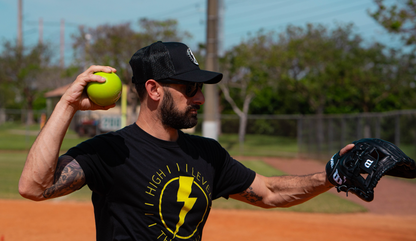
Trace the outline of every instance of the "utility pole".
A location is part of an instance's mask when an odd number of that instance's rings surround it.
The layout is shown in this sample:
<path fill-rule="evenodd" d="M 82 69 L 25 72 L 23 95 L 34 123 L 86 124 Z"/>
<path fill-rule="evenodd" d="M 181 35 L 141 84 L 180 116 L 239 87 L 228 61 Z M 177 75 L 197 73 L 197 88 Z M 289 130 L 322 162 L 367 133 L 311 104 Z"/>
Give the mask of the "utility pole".
<path fill-rule="evenodd" d="M 61 19 L 60 32 L 60 66 L 62 70 L 65 66 L 64 65 L 64 58 L 65 40 L 65 23 L 64 19 Z"/>
<path fill-rule="evenodd" d="M 43 43 L 43 19 L 41 18 L 39 18 L 39 44 L 42 45 Z"/>
<path fill-rule="evenodd" d="M 207 0 L 207 18 L 206 53 L 206 70 L 218 72 L 218 0 Z M 218 100 L 218 94 L 217 85 L 208 84 L 204 86 L 205 90 L 204 92 L 205 96 L 204 115 L 204 119 L 202 128 L 203 136 L 218 140 L 219 125 Z"/>
<path fill-rule="evenodd" d="M 23 42 L 22 25 L 22 0 L 18 0 L 18 28 L 17 45 L 20 48 L 24 47 L 23 46 Z"/>
<path fill-rule="evenodd" d="M 224 0 L 218 0 L 218 24 L 217 37 L 218 41 L 217 52 L 219 57 L 223 57 L 224 55 L 224 13 L 225 11 Z"/>

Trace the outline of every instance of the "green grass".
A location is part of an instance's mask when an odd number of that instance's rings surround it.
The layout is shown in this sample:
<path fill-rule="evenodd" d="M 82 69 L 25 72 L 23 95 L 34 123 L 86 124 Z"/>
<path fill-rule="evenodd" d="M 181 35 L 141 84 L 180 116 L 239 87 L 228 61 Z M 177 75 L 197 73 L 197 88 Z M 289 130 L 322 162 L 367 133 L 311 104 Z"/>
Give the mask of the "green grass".
<path fill-rule="evenodd" d="M 13 151 L 0 151 L 0 199 L 23 199 L 18 192 L 18 184 L 21 173 L 27 156 L 27 152 L 23 151 L 19 152 Z M 83 187 L 82 189 L 67 196 L 62 198 L 63 199 L 78 201 L 85 201 L 90 200 L 91 192 L 87 187 Z"/>
<path fill-rule="evenodd" d="M 3 150 L 25 150 L 29 148 L 34 141 L 36 136 L 34 135 L 36 131 L 35 126 L 31 126 L 27 127 L 21 125 L 17 125 L 12 123 L 7 123 L 0 125 L 0 148 Z"/>
<path fill-rule="evenodd" d="M 329 193 L 324 193 L 302 204 L 293 207 L 287 208 L 282 208 L 268 209 L 266 210 L 285 211 L 308 212 L 317 213 L 348 213 L 363 212 L 367 211 L 364 207 L 339 197 L 333 194 Z M 248 167 L 260 174 L 266 176 L 278 176 L 285 175 L 285 173 L 280 171 L 265 163 L 261 161 L 256 160 L 252 161 L 242 161 L 243 164 Z M 213 201 L 213 208 L 233 209 L 265 210 L 233 199 L 227 199 L 221 198 Z"/>
<path fill-rule="evenodd" d="M 40 130 L 39 125 L 34 125 L 28 126 L 11 123 L 5 123 L 0 126 L 0 198 L 7 199 L 20 199 L 22 198 L 18 192 L 18 183 L 28 151 L 35 140 Z M 61 149 L 62 153 L 81 142 L 87 139 L 86 137 L 80 138 L 74 131 L 69 130 L 64 139 Z M 71 200 L 81 200 L 79 201 L 90 200 L 91 193 L 88 188 L 84 186 L 81 190 L 69 195 L 67 198 Z"/>
<path fill-rule="evenodd" d="M 298 149 L 296 139 L 292 138 L 271 136 L 260 135 L 256 135 L 250 134 L 246 135 L 245 141 L 243 145 L 240 145 L 238 139 L 238 134 L 227 134 L 219 136 L 218 140 L 229 153 L 233 156 L 263 156 L 286 157 L 296 157 L 298 153 Z"/>
<path fill-rule="evenodd" d="M 5 152 L 1 151 L 0 154 L 0 198 L 12 199 L 20 198 L 18 191 L 18 183 L 25 160 L 26 156 L 26 153 L 14 152 Z"/>
<path fill-rule="evenodd" d="M 259 135 L 247 135 L 245 142 L 242 146 L 239 143 L 237 134 L 225 134 L 220 136 L 218 141 L 227 149 L 232 156 L 263 156 L 286 157 L 296 157 L 298 153 L 297 143 L 295 139 L 291 138 Z M 40 130 L 39 125 L 25 126 L 12 123 L 7 123 L 0 125 L 0 150 L 29 150 Z M 87 139 L 86 137 L 81 138 L 73 130 L 68 130 L 63 142 L 61 149 L 63 151 L 67 150 L 71 147 Z"/>
<path fill-rule="evenodd" d="M 0 126 L 0 150 L 29 150 L 31 146 L 34 142 L 37 136 L 40 131 L 39 125 L 33 125 L 29 126 L 19 125 L 12 123 L 6 123 L 1 125 Z M 83 141 L 87 139 L 86 137 L 80 138 L 73 130 L 68 130 L 66 135 L 62 144 L 61 150 L 65 151 Z"/>

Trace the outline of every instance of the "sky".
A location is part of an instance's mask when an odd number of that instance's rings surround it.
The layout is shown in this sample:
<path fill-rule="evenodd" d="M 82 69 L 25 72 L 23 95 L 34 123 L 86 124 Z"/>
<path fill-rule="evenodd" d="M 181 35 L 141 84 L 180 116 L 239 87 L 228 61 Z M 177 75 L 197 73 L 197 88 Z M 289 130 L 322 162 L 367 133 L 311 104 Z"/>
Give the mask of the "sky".
<path fill-rule="evenodd" d="M 60 32 L 60 24 L 63 19 L 65 23 L 65 63 L 71 62 L 71 34 L 75 33 L 80 25 L 93 28 L 105 24 L 114 25 L 129 22 L 136 27 L 139 19 L 144 18 L 155 20 L 177 19 L 180 31 L 189 31 L 193 37 L 185 43 L 192 48 L 205 41 L 206 35 L 206 14 L 207 0 L 118 0 L 114 1 L 106 0 L 23 0 L 23 42 L 25 46 L 33 46 L 39 41 L 39 20 L 43 19 L 43 40 L 51 43 L 54 50 L 59 54 Z M 290 24 L 304 27 L 307 23 L 322 24 L 330 28 L 334 27 L 336 23 L 353 23 L 355 27 L 355 33 L 359 34 L 369 43 L 375 40 L 391 46 L 401 46 L 397 38 L 390 35 L 369 16 L 368 10 L 373 10 L 377 7 L 372 0 L 256 0 L 223 0 L 222 49 L 227 50 L 238 44 L 251 33 L 255 33 L 261 29 L 281 32 Z M 0 41 L 13 41 L 17 40 L 18 18 L 18 0 L 0 0 Z M 394 2 L 394 0 L 387 0 L 387 2 Z"/>

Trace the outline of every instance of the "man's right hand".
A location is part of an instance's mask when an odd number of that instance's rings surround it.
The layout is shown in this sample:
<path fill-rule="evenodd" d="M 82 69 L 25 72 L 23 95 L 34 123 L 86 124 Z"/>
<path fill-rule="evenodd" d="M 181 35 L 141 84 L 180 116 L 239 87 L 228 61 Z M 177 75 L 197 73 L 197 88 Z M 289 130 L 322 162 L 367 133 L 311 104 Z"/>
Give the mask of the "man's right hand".
<path fill-rule="evenodd" d="M 115 106 L 115 104 L 103 107 L 96 104 L 89 99 L 88 96 L 84 90 L 89 82 L 98 82 L 102 83 L 106 81 L 103 77 L 93 74 L 99 72 L 105 72 L 107 73 L 116 72 L 115 68 L 108 66 L 103 66 L 93 65 L 77 77 L 76 79 L 67 90 L 62 97 L 61 100 L 76 110 L 74 111 L 81 110 L 106 110 L 111 108 Z"/>

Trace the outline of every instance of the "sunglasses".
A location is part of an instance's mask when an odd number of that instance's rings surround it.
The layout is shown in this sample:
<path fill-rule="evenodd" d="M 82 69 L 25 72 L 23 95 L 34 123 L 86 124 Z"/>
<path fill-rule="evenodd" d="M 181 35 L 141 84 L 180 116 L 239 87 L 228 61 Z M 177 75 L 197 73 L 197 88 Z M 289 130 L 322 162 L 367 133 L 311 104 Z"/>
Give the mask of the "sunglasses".
<path fill-rule="evenodd" d="M 186 90 L 185 91 L 186 96 L 191 97 L 195 96 L 199 88 L 200 89 L 202 90 L 203 84 L 203 83 L 190 82 L 178 80 L 170 79 L 162 79 L 164 80 L 159 80 L 158 82 L 166 84 L 181 84 L 186 86 Z"/>

